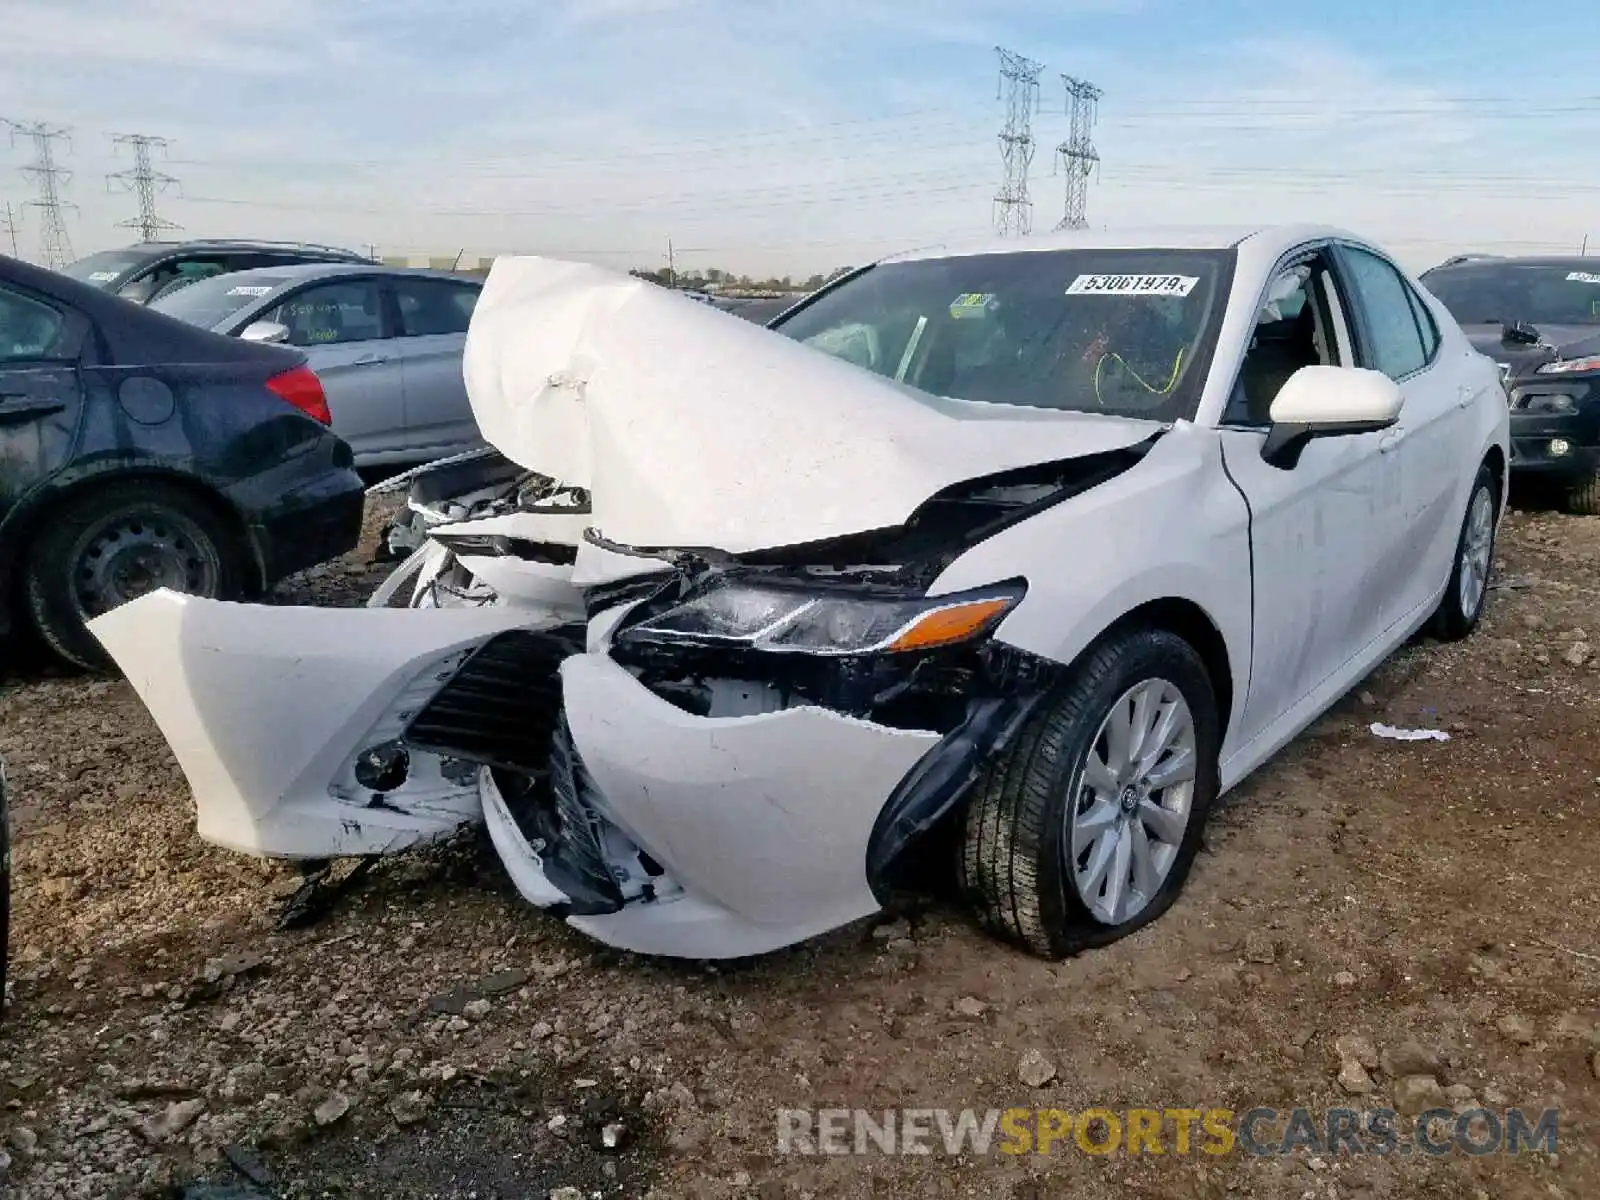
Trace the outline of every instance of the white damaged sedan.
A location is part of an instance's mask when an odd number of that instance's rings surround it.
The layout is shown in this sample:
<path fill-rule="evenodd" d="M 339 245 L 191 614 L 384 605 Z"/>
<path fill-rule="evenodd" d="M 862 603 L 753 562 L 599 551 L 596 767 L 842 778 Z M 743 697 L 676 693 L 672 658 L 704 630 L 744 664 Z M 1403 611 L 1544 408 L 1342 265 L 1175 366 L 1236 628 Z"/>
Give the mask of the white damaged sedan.
<path fill-rule="evenodd" d="M 1119 938 L 1163 913 L 1184 884 L 1211 806 L 1423 625 L 1445 639 L 1466 636 L 1482 614 L 1507 475 L 1508 410 L 1495 365 L 1472 349 L 1448 313 L 1373 244 L 1335 229 L 1275 228 L 1235 233 L 1073 234 L 901 257 L 852 273 L 763 328 L 643 282 L 579 264 L 499 259 L 473 316 L 464 370 L 481 432 L 509 460 L 546 481 L 533 502 L 434 530 L 413 567 L 425 575 L 446 554 L 468 564 L 490 602 L 343 610 L 229 604 L 159 591 L 90 624 L 157 720 L 194 789 L 201 837 L 242 852 L 290 859 L 394 853 L 482 818 L 520 894 L 606 944 L 647 953 L 715 959 L 769 951 L 871 914 L 905 878 L 945 866 L 991 929 L 1041 955 L 1057 956 Z"/>

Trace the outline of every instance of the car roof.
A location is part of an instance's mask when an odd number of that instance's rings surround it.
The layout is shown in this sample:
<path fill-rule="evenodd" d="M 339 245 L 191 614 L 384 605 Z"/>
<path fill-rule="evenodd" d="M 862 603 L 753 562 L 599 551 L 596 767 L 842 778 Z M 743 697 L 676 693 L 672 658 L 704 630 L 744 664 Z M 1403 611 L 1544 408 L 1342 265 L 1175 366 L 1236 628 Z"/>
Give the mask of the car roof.
<path fill-rule="evenodd" d="M 221 238 L 217 239 L 194 239 L 182 241 L 156 241 L 136 243 L 121 249 L 126 253 L 145 252 L 152 256 L 188 251 L 201 252 L 223 250 L 249 250 L 278 251 L 289 253 L 337 255 L 364 262 L 371 260 L 357 252 L 344 248 L 312 243 L 284 242 L 260 239 L 238 238 Z"/>
<path fill-rule="evenodd" d="M 1342 228 L 1313 224 L 1268 225 L 1160 226 L 1114 230 L 1063 230 L 1022 238 L 989 238 L 963 245 L 932 246 L 889 257 L 882 262 L 902 262 L 982 255 L 1073 250 L 1126 250 L 1149 249 L 1239 250 L 1243 267 L 1258 267 L 1263 271 L 1299 244 L 1320 240 L 1344 240 L 1381 250 L 1379 244 Z"/>
<path fill-rule="evenodd" d="M 193 326 L 147 306 L 134 303 L 57 272 L 0 255 L 0 280 L 77 311 L 92 321 L 99 335 L 101 363 L 114 365 L 261 361 L 285 370 L 305 361 L 305 355 L 281 346 L 245 342 Z"/>
<path fill-rule="evenodd" d="M 235 284 L 248 286 L 251 280 L 270 278 L 287 286 L 321 278 L 374 276 L 398 278 L 429 278 L 482 287 L 483 280 L 479 277 L 462 275 L 440 270 L 386 266 L 380 264 L 337 262 L 312 262 L 253 268 L 209 277 L 213 279 L 226 279 Z"/>
<path fill-rule="evenodd" d="M 1600 256 L 1571 254 L 1565 255 L 1517 256 L 1479 255 L 1463 256 L 1449 260 L 1429 269 L 1428 274 L 1463 267 L 1502 266 L 1520 266 L 1566 268 L 1587 268 L 1600 271 Z"/>

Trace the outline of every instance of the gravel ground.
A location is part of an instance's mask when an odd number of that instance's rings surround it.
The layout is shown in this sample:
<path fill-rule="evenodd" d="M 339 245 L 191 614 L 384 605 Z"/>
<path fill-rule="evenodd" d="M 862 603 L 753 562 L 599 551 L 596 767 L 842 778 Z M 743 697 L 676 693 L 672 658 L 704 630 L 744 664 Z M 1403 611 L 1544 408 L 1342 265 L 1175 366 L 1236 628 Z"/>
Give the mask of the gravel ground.
<path fill-rule="evenodd" d="M 299 876 L 205 846 L 194 835 L 187 787 L 145 712 L 126 687 L 15 661 L 0 687 L 0 752 L 10 768 L 16 807 L 15 997 L 0 1039 L 0 1193 L 22 1199 L 179 1195 L 190 1181 L 270 1181 L 257 1195 L 366 1197 L 813 1196 L 1488 1198 L 1600 1197 L 1600 929 L 1592 917 L 1600 886 L 1600 663 L 1589 644 L 1600 639 L 1600 520 L 1514 512 L 1503 539 L 1500 579 L 1486 623 L 1467 644 L 1409 646 L 1234 795 L 1217 815 L 1184 899 L 1158 924 L 1110 948 L 1059 964 L 1036 961 L 983 938 L 955 907 L 923 903 L 753 963 L 719 968 L 664 964 L 602 950 L 520 903 L 478 838 L 382 863 L 310 928 L 282 933 L 274 925 Z M 1211 1107 L 1385 1105 L 1394 1096 L 1561 1111 L 1558 1156 L 1139 1155 L 778 1157 L 778 1107 Z M 358 603 L 384 573 L 359 554 L 280 588 L 281 602 Z M 1449 742 L 1391 743 L 1368 732 L 1371 721 L 1449 730 Z"/>

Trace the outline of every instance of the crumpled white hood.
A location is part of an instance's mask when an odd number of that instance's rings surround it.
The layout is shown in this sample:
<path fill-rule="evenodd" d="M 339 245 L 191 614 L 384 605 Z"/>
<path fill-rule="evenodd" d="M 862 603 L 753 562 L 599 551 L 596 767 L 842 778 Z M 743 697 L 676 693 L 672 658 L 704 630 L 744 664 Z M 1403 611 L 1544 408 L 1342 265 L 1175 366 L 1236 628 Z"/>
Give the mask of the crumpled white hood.
<path fill-rule="evenodd" d="M 737 553 L 797 544 L 902 524 L 923 501 L 954 483 L 1008 469 L 1132 446 L 1153 434 L 1154 423 L 1040 409 L 935 400 L 754 324 L 644 281 L 589 265 L 526 257 L 498 258 L 477 304 L 467 338 L 463 372 L 480 431 L 506 456 L 528 468 L 591 491 L 594 528 L 613 541 L 637 547 L 701 546 Z"/>

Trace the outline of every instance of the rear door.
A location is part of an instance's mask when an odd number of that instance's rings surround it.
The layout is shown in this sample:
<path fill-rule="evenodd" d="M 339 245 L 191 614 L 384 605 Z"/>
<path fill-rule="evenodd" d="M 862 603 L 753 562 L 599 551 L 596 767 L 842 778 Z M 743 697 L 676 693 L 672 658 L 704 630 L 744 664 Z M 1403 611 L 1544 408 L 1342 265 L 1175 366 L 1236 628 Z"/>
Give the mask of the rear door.
<path fill-rule="evenodd" d="M 18 500 L 64 467 L 70 458 L 75 431 L 82 411 L 83 394 L 78 359 L 88 325 L 81 314 L 41 297 L 0 282 L 0 530 Z"/>
<path fill-rule="evenodd" d="M 380 284 L 375 277 L 357 276 L 311 284 L 286 296 L 274 310 L 259 315 L 258 319 L 279 322 L 289 330 L 288 343 L 305 351 L 311 366 L 323 383 L 336 433 L 350 445 L 360 466 L 405 457 L 404 393 L 400 367 L 383 309 Z"/>
<path fill-rule="evenodd" d="M 480 284 L 439 279 L 394 277 L 390 283 L 405 395 L 408 449 L 419 458 L 431 458 L 474 446 L 481 442 L 464 383 L 462 362 L 467 328 L 480 291 Z"/>

